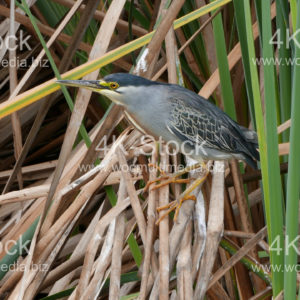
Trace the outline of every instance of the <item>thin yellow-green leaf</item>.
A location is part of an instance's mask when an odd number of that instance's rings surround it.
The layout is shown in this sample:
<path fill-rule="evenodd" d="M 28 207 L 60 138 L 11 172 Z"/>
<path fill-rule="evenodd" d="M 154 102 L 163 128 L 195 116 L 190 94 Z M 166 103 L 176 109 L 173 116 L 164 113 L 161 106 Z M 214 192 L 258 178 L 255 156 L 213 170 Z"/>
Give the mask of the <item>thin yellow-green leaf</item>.
<path fill-rule="evenodd" d="M 139 49 L 150 41 L 155 31 L 153 31 L 133 41 L 119 47 L 107 53 L 101 57 L 86 63 L 67 72 L 61 75 L 63 79 L 78 79 L 96 70 L 113 62 L 135 50 Z M 5 101 L 0 106 L 0 118 L 4 117 L 33 103 L 54 92 L 61 87 L 55 83 L 56 79 L 52 79 L 26 92 L 21 94 L 13 99 Z M 215 10 L 231 1 L 232 0 L 217 0 L 209 4 L 182 17 L 178 19 L 174 22 L 174 29 L 181 27 L 205 14 Z"/>

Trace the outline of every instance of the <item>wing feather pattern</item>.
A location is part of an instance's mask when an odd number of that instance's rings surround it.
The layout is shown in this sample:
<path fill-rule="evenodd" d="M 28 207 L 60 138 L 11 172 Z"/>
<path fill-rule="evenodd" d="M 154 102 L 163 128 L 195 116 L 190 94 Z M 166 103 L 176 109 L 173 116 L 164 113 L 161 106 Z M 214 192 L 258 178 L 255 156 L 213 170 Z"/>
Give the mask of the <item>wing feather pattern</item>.
<path fill-rule="evenodd" d="M 246 159 L 255 159 L 259 160 L 259 157 L 256 133 L 241 126 L 235 122 L 221 110 L 200 96 L 178 86 L 174 86 L 174 93 L 169 94 L 169 100 L 172 108 L 171 113 L 166 125 L 170 131 L 182 140 L 187 140 L 194 145 L 200 145 L 209 148 L 229 153 L 243 154 Z M 178 95 L 186 97 L 183 101 Z M 180 89 L 180 93 L 176 93 L 177 90 Z M 248 136 L 252 137 L 251 141 Z"/>

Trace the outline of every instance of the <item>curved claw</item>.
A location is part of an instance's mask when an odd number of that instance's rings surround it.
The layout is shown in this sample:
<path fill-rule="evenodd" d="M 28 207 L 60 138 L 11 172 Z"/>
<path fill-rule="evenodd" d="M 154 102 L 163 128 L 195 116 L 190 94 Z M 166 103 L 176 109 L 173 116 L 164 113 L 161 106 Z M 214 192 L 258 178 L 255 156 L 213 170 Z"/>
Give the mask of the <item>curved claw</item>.
<path fill-rule="evenodd" d="M 180 199 L 179 201 L 175 200 L 164 206 L 158 207 L 157 210 L 158 212 L 168 209 L 156 222 L 156 225 L 158 225 L 161 221 L 164 218 L 171 212 L 174 210 L 175 210 L 174 221 L 176 222 L 179 212 L 183 202 L 187 200 L 191 200 L 196 201 L 196 197 L 193 195 L 183 195 Z"/>
<path fill-rule="evenodd" d="M 153 167 L 160 171 L 160 172 L 162 175 L 160 177 L 150 181 L 148 181 L 144 189 L 144 192 L 146 192 L 154 182 L 155 183 L 165 180 L 165 181 L 160 183 L 153 187 L 153 190 L 157 189 L 164 186 L 168 185 L 172 183 L 180 183 L 178 184 L 186 183 L 190 183 L 191 179 L 190 178 L 184 179 L 177 178 L 183 174 L 176 173 L 172 176 L 169 176 L 157 165 L 151 163 L 147 165 L 150 167 Z"/>
<path fill-rule="evenodd" d="M 145 186 L 143 191 L 146 192 L 150 187 L 153 183 L 156 183 L 162 180 L 168 180 L 169 178 L 169 176 L 162 176 L 160 177 L 155 179 L 147 182 L 146 186 Z M 154 187 L 153 188 L 153 189 L 157 189 L 158 188 L 157 186 L 161 187 L 162 186 L 158 186 L 162 184 L 163 183 L 161 183 Z"/>
<path fill-rule="evenodd" d="M 197 201 L 195 200 L 197 200 L 195 196 L 193 195 L 184 195 L 180 200 L 176 208 L 174 217 L 174 221 L 176 222 L 179 212 L 180 209 L 184 201 L 189 200 Z"/>

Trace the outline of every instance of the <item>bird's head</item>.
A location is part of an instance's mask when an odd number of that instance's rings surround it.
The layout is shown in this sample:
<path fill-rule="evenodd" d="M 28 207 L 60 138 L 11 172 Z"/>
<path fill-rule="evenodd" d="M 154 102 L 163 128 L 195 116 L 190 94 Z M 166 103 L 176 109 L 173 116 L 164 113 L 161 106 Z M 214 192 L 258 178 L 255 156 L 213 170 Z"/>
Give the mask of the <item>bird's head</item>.
<path fill-rule="evenodd" d="M 107 97 L 114 102 L 120 105 L 126 106 L 133 103 L 134 101 L 138 101 L 143 92 L 147 86 L 151 86 L 159 84 L 159 83 L 134 75 L 126 73 L 116 73 L 105 76 L 102 80 L 58 80 L 57 83 L 68 86 L 77 87 L 88 89 L 103 95 Z"/>

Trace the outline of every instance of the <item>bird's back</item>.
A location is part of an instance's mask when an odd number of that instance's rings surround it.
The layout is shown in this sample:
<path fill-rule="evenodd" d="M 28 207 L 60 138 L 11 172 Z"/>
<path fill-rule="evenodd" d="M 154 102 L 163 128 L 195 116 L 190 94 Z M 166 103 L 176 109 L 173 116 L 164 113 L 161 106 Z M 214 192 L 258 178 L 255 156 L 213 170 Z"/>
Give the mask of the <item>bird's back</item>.
<path fill-rule="evenodd" d="M 177 85 L 173 85 L 168 98 L 173 108 L 169 120 L 168 126 L 172 132 L 183 139 L 187 139 L 196 144 L 202 144 L 207 148 L 216 151 L 224 152 L 224 157 L 228 154 L 242 155 L 243 159 L 254 167 L 256 166 L 254 159 L 259 160 L 259 153 L 257 150 L 258 146 L 256 133 L 238 124 L 220 109 L 202 97 L 187 89 L 181 87 Z"/>

